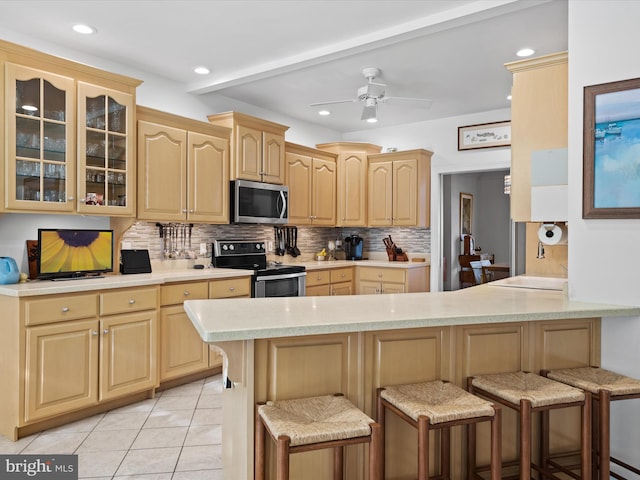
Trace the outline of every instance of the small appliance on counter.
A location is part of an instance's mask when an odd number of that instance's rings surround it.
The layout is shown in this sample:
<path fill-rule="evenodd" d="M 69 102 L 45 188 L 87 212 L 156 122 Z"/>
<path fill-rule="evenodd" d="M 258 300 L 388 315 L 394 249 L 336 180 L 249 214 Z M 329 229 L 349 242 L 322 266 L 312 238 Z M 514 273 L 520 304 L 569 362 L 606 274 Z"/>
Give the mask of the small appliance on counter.
<path fill-rule="evenodd" d="M 356 235 L 351 235 L 344 238 L 344 242 L 345 260 L 363 260 L 363 247 L 364 241 L 360 236 Z"/>
<path fill-rule="evenodd" d="M 9 257 L 0 257 L 0 284 L 15 284 L 19 282 L 20 278 L 20 272 L 16 262 L 13 258 Z"/>

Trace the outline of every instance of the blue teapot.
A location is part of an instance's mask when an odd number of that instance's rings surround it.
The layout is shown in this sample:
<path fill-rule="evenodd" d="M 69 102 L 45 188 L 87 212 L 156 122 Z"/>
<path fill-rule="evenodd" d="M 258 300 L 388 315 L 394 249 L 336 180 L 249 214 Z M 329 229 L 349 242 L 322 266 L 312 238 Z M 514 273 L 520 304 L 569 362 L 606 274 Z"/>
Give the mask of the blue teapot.
<path fill-rule="evenodd" d="M 13 258 L 9 257 L 0 257 L 0 284 L 14 284 L 19 282 L 20 278 L 20 272 L 16 262 Z"/>

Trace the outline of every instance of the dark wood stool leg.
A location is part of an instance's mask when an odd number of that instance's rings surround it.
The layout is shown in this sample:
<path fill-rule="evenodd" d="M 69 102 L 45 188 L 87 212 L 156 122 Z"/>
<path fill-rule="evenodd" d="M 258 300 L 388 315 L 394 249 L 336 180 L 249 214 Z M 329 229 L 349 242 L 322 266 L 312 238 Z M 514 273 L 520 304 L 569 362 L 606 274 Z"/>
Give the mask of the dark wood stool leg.
<path fill-rule="evenodd" d="M 282 436 L 277 438 L 277 461 L 276 459 L 277 467 L 277 480 L 289 480 L 289 448 L 290 438 L 287 436 Z"/>
<path fill-rule="evenodd" d="M 540 412 L 540 465 L 543 469 L 547 469 L 549 466 L 550 455 L 549 440 L 550 430 L 550 426 L 549 422 L 550 414 L 549 410 L 544 410 Z"/>
<path fill-rule="evenodd" d="M 256 406 L 255 419 L 255 432 L 254 455 L 254 480 L 265 480 L 265 428 L 260 416 L 258 413 L 258 406 Z"/>
<path fill-rule="evenodd" d="M 610 476 L 610 392 L 606 390 L 600 390 L 599 395 L 599 423 L 598 427 L 599 431 L 599 478 L 609 480 Z"/>
<path fill-rule="evenodd" d="M 491 421 L 491 480 L 500 480 L 502 476 L 502 416 L 501 407 L 495 404 L 493 406 L 495 413 L 494 417 Z M 474 452 L 474 467 L 475 465 L 475 450 Z M 470 479 L 473 477 L 469 476 L 466 478 Z"/>
<path fill-rule="evenodd" d="M 520 480 L 530 480 L 531 476 L 531 433 L 530 429 L 531 423 L 531 402 L 527 400 L 520 400 L 520 413 L 519 417 L 520 421 Z"/>
<path fill-rule="evenodd" d="M 385 453 L 386 449 L 385 442 L 385 408 L 381 398 L 380 394 L 383 389 L 379 388 L 377 390 L 377 407 L 376 420 L 379 425 L 380 430 L 379 435 L 379 441 L 380 445 L 379 458 L 378 464 L 379 470 L 378 474 L 380 479 L 384 479 L 385 475 Z"/>
<path fill-rule="evenodd" d="M 333 480 L 343 480 L 343 469 L 344 447 L 334 447 L 333 452 L 334 450 Z"/>
<path fill-rule="evenodd" d="M 467 426 L 467 479 L 473 479 L 476 465 L 476 423 L 472 423 Z"/>
<path fill-rule="evenodd" d="M 599 464 L 599 395 L 592 395 L 592 420 L 591 424 L 592 440 L 592 449 L 591 453 L 592 469 L 592 479 L 598 478 Z"/>
<path fill-rule="evenodd" d="M 371 438 L 369 446 L 369 480 L 383 480 L 380 470 L 380 462 L 384 453 L 381 441 L 381 427 L 379 423 L 370 424 L 371 432 Z"/>
<path fill-rule="evenodd" d="M 450 479 L 450 428 L 444 428 L 440 430 L 441 437 L 440 441 L 441 455 L 441 476 L 445 479 Z"/>
<path fill-rule="evenodd" d="M 429 418 L 421 415 L 418 419 L 418 480 L 428 480 L 429 470 Z"/>
<path fill-rule="evenodd" d="M 581 442 L 581 478 L 584 480 L 591 480 L 592 476 L 591 462 L 592 438 L 591 424 L 592 418 L 592 404 L 591 393 L 585 390 L 585 404 L 581 407 L 582 415 Z"/>

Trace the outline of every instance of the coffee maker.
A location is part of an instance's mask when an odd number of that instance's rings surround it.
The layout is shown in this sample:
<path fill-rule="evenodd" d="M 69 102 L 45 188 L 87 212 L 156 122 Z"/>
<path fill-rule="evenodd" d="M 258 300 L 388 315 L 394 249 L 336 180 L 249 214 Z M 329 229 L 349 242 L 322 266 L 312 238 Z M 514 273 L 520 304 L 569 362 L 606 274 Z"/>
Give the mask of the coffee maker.
<path fill-rule="evenodd" d="M 345 260 L 363 260 L 363 247 L 364 241 L 360 236 L 356 235 L 351 235 L 344 238 L 344 242 Z"/>

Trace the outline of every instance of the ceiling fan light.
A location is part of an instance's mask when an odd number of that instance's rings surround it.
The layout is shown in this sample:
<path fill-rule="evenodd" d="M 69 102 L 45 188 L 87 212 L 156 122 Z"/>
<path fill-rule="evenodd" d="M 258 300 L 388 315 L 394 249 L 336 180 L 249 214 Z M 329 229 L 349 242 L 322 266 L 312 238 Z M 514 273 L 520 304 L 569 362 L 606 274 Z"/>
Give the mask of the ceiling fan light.
<path fill-rule="evenodd" d="M 376 122 L 377 106 L 377 102 L 375 98 L 366 98 L 365 105 L 362 113 L 361 120 L 366 120 L 371 123 Z M 373 118 L 373 122 L 371 121 Z"/>

